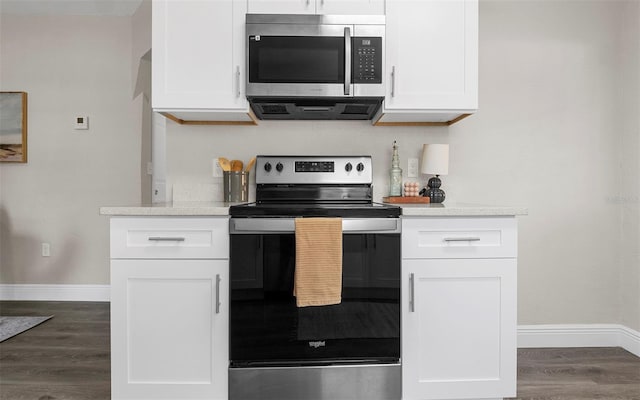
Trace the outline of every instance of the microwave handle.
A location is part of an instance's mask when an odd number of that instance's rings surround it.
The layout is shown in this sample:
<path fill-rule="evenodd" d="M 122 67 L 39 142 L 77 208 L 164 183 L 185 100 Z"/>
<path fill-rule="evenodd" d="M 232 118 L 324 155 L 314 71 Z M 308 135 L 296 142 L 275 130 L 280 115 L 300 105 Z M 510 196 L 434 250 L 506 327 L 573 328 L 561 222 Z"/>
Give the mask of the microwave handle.
<path fill-rule="evenodd" d="M 351 27 L 344 27 L 345 53 L 345 68 L 344 91 L 344 95 L 350 95 L 351 83 L 351 31 Z"/>

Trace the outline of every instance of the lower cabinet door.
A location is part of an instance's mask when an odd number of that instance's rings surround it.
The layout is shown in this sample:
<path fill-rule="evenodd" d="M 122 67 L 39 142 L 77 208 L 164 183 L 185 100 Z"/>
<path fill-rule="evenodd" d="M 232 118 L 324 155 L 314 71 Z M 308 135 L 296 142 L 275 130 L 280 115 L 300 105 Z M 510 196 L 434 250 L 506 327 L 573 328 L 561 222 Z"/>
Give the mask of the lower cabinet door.
<path fill-rule="evenodd" d="M 402 261 L 402 348 L 403 400 L 426 399 L 483 399 L 509 397 L 516 395 L 516 292 L 516 259 L 419 259 Z"/>
<path fill-rule="evenodd" d="M 111 365 L 112 399 L 227 399 L 228 389 L 228 260 L 111 260 Z"/>

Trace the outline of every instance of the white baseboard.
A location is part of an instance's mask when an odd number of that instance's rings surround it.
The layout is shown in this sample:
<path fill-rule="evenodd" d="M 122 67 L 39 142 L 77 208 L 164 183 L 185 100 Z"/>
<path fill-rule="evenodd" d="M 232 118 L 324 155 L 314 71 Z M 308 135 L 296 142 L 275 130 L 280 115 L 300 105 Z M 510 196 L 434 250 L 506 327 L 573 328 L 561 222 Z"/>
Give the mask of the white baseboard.
<path fill-rule="evenodd" d="M 621 329 L 620 340 L 620 346 L 639 357 L 640 357 L 640 332 L 634 330 L 624 326 L 623 325 Z"/>
<path fill-rule="evenodd" d="M 519 325 L 517 341 L 519 348 L 564 347 L 620 347 L 640 357 L 640 332 L 618 324 L 577 324 L 573 325 Z"/>
<path fill-rule="evenodd" d="M 46 301 L 83 301 L 106 302 L 110 301 L 110 285 L 55 285 L 33 284 L 0 284 L 0 300 Z"/>

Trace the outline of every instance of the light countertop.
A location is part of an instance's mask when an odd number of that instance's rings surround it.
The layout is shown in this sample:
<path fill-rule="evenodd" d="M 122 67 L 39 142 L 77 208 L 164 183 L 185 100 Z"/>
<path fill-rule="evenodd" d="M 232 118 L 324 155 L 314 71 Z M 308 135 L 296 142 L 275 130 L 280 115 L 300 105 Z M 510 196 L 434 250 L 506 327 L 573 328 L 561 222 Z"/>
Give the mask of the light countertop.
<path fill-rule="evenodd" d="M 229 206 L 235 204 L 224 202 L 186 202 L 162 203 L 150 205 L 128 206 L 100 207 L 100 214 L 110 216 L 229 216 Z M 524 207 L 481 205 L 458 203 L 446 203 L 440 204 L 401 204 L 402 216 L 430 216 L 434 217 L 441 216 L 507 216 L 528 215 L 528 210 Z"/>
<path fill-rule="evenodd" d="M 150 205 L 128 206 L 100 207 L 100 215 L 117 216 L 229 216 L 229 206 L 236 203 L 220 202 L 213 202 L 183 201 L 185 202 L 161 203 L 157 203 Z"/>
<path fill-rule="evenodd" d="M 401 204 L 403 216 L 510 216 L 527 215 L 528 211 L 526 207 L 503 206 L 491 205 L 486 205 L 459 203 L 449 203 L 445 201 L 445 203 L 435 204 Z"/>

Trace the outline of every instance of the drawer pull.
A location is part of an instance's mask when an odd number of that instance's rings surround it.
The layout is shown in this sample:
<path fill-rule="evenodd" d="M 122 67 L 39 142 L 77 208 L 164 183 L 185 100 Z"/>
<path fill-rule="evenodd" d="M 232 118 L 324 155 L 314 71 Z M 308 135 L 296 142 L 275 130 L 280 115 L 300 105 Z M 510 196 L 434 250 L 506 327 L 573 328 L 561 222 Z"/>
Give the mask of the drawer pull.
<path fill-rule="evenodd" d="M 415 312 L 415 294 L 414 277 L 414 273 L 411 273 L 409 277 L 409 291 L 410 289 L 409 298 L 409 311 L 411 312 Z"/>
<path fill-rule="evenodd" d="M 220 313 L 220 304 L 221 306 L 220 299 L 220 285 L 221 279 L 219 274 L 217 274 L 216 277 L 216 298 L 215 313 L 218 314 Z"/>
<path fill-rule="evenodd" d="M 448 238 L 447 238 L 442 239 L 446 242 L 451 242 L 470 241 L 479 241 L 482 239 L 478 237 L 450 237 Z"/>
<path fill-rule="evenodd" d="M 148 240 L 151 241 L 163 242 L 168 241 L 176 241 L 181 242 L 185 241 L 185 238 L 183 237 L 148 237 Z"/>

